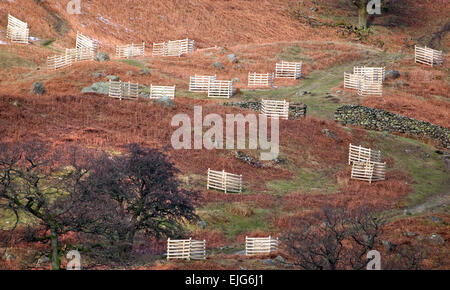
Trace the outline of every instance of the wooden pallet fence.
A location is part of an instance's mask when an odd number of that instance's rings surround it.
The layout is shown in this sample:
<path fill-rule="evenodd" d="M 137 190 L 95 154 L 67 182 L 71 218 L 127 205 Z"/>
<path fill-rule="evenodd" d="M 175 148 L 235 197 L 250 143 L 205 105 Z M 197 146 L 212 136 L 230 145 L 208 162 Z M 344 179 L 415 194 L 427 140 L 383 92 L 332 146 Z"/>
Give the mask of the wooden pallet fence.
<path fill-rule="evenodd" d="M 7 26 L 6 37 L 11 40 L 11 42 L 17 43 L 28 44 L 29 40 L 29 31 L 28 24 L 16 18 L 9 14 L 8 15 L 8 22 Z"/>
<path fill-rule="evenodd" d="M 367 80 L 364 76 L 360 81 L 358 89 L 358 95 L 363 96 L 372 96 L 370 95 L 382 96 L 382 90 L 383 86 L 381 81 L 375 81 Z"/>
<path fill-rule="evenodd" d="M 167 244 L 167 260 L 176 259 L 198 260 L 202 260 L 206 259 L 206 240 L 200 241 L 196 240 L 192 240 L 192 238 L 184 240 L 173 240 L 169 238 Z"/>
<path fill-rule="evenodd" d="M 365 75 L 355 74 L 344 73 L 344 88 L 349 89 L 356 89 L 359 96 L 365 96 L 375 95 L 382 96 L 383 87 L 382 80 L 375 81 L 370 77 L 366 77 Z"/>
<path fill-rule="evenodd" d="M 192 53 L 194 50 L 194 40 L 186 39 L 182 39 L 184 40 L 179 40 L 171 41 L 160 43 L 153 43 L 152 57 L 153 56 L 181 56 L 185 54 Z"/>
<path fill-rule="evenodd" d="M 242 193 L 242 175 L 231 174 L 224 171 L 216 171 L 209 169 L 208 170 L 207 185 L 207 189 L 214 189 L 223 191 L 226 193 L 232 192 L 237 193 Z"/>
<path fill-rule="evenodd" d="M 131 44 L 123 46 L 116 46 L 116 57 L 119 58 L 128 58 L 140 56 L 145 56 L 145 43 L 143 43 L 139 45 L 135 44 Z"/>
<path fill-rule="evenodd" d="M 355 74 L 348 73 L 344 73 L 344 88 L 349 89 L 353 89 L 357 90 L 359 88 L 361 79 L 362 79 L 362 76 Z"/>
<path fill-rule="evenodd" d="M 381 151 L 363 147 L 361 146 L 357 146 L 350 144 L 349 145 L 349 165 L 350 165 L 355 162 L 381 162 Z"/>
<path fill-rule="evenodd" d="M 152 99 L 156 99 L 164 97 L 167 97 L 171 99 L 174 99 L 175 97 L 176 86 L 157 86 L 151 85 L 150 88 L 150 93 L 149 97 Z"/>
<path fill-rule="evenodd" d="M 114 81 L 110 80 L 109 83 L 109 91 L 108 93 L 109 97 L 116 98 L 121 99 L 119 100 L 126 99 L 134 99 L 138 98 L 139 94 L 139 85 L 136 83 L 118 81 Z"/>
<path fill-rule="evenodd" d="M 271 118 L 276 117 L 280 119 L 285 119 L 285 120 L 289 119 L 289 102 L 284 101 L 286 100 L 281 101 L 273 100 L 265 100 L 263 99 L 261 103 L 261 113 L 266 116 Z"/>
<path fill-rule="evenodd" d="M 71 58 L 72 63 L 74 62 L 83 61 L 94 60 L 95 56 L 93 51 L 89 48 L 76 48 L 70 49 L 66 48 L 65 55 Z"/>
<path fill-rule="evenodd" d="M 84 35 L 80 32 L 77 32 L 76 44 L 76 48 L 81 48 L 90 49 L 94 55 L 97 52 L 98 48 L 98 42 L 95 40 L 89 37 Z"/>
<path fill-rule="evenodd" d="M 300 62 L 288 62 L 282 61 L 281 63 L 277 63 L 276 66 L 275 78 L 280 78 L 297 79 L 301 77 L 302 69 L 302 63 Z"/>
<path fill-rule="evenodd" d="M 415 63 L 420 63 L 432 66 L 437 65 L 442 65 L 443 63 L 443 52 L 426 47 L 420 47 L 416 45 L 415 48 Z"/>
<path fill-rule="evenodd" d="M 64 68 L 69 67 L 72 65 L 72 59 L 70 55 L 54 55 L 56 56 L 51 56 L 47 57 L 47 66 L 48 70 L 56 70 Z"/>
<path fill-rule="evenodd" d="M 231 98 L 233 94 L 233 83 L 232 81 L 218 80 L 213 81 L 215 82 L 211 82 L 208 88 L 208 97 L 211 98 Z"/>
<path fill-rule="evenodd" d="M 365 67 L 354 67 L 354 72 L 353 70 L 354 75 L 357 75 L 364 76 L 366 80 L 374 82 L 382 82 L 384 81 L 386 76 L 385 67 L 367 67 L 363 66 Z"/>
<path fill-rule="evenodd" d="M 370 183 L 377 181 L 385 180 L 386 168 L 386 163 L 373 162 L 367 161 L 369 162 L 353 162 L 352 166 L 351 179 L 358 180 L 366 181 Z"/>
<path fill-rule="evenodd" d="M 273 238 L 270 236 L 266 238 L 252 238 L 246 237 L 245 254 L 247 256 L 261 255 L 265 255 L 269 254 L 278 250 L 279 242 L 277 238 Z"/>
<path fill-rule="evenodd" d="M 248 86 L 257 87 L 272 87 L 274 83 L 274 73 L 260 73 L 252 72 L 254 73 L 249 72 L 248 77 Z"/>
<path fill-rule="evenodd" d="M 208 92 L 211 83 L 214 83 L 216 80 L 216 76 L 202 76 L 196 75 L 190 77 L 189 91 L 192 92 Z"/>

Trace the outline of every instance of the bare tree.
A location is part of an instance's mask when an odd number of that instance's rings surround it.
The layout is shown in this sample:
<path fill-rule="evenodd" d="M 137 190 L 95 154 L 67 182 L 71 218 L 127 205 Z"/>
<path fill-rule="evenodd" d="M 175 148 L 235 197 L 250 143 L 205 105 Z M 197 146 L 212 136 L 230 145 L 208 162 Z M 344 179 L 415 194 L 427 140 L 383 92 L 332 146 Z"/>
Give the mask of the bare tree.
<path fill-rule="evenodd" d="M 53 269 L 60 269 L 59 239 L 61 235 L 70 231 L 77 231 L 83 227 L 83 223 L 88 221 L 89 213 L 84 205 L 86 197 L 80 187 L 93 165 L 91 155 L 75 147 L 54 149 L 40 141 L 34 141 L 21 144 L 0 144 L 0 206 L 14 215 L 18 224 L 20 213 L 25 213 L 32 216 L 40 225 L 44 226 L 49 234 L 43 239 L 51 243 L 51 261 Z"/>
<path fill-rule="evenodd" d="M 350 213 L 342 209 L 331 208 L 327 208 L 315 214 L 312 219 L 302 219 L 298 220 L 293 228 L 282 238 L 287 250 L 294 258 L 294 263 L 303 269 L 314 270 L 361 269 L 365 268 L 369 261 L 366 256 L 369 251 L 373 249 L 377 244 L 379 236 L 382 232 L 383 219 L 370 212 L 365 212 L 362 210 L 356 213 Z"/>
<path fill-rule="evenodd" d="M 197 219 L 194 206 L 199 196 L 197 192 L 183 189 L 177 176 L 178 171 L 168 159 L 169 158 L 158 150 L 143 148 L 135 144 L 128 146 L 126 154 L 119 156 L 110 156 L 104 155 L 102 159 L 98 161 L 98 165 L 89 177 L 87 181 L 92 198 L 96 198 L 98 203 L 104 204 L 104 211 L 112 214 L 104 216 L 101 224 L 97 224 L 101 229 L 93 232 L 105 233 L 112 243 L 120 245 L 120 249 L 123 259 L 127 256 L 134 243 L 135 238 L 138 233 L 154 237 L 175 236 L 181 233 L 183 223 Z"/>

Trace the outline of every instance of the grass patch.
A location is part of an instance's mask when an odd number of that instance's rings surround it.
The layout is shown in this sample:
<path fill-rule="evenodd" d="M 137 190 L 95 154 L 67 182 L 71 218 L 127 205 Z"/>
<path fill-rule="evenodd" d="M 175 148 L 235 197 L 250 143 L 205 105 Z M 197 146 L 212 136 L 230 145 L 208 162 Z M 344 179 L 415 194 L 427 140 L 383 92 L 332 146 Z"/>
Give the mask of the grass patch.
<path fill-rule="evenodd" d="M 9 69 L 13 67 L 27 67 L 31 68 L 37 65 L 33 62 L 23 58 L 15 54 L 5 50 L 0 50 L 0 68 L 3 69 Z"/>
<path fill-rule="evenodd" d="M 240 211 L 231 210 L 229 205 L 221 204 L 217 204 L 213 205 L 209 205 L 197 211 L 202 220 L 206 221 L 208 227 L 221 231 L 229 240 L 235 239 L 237 235 L 247 233 L 258 230 L 265 231 L 270 230 L 271 227 L 270 222 L 267 218 L 270 213 L 273 213 L 273 209 L 269 210 L 270 209 L 253 208 L 250 215 L 247 214 L 243 215 Z M 236 208 L 232 204 L 231 208 Z"/>
<path fill-rule="evenodd" d="M 312 58 L 304 53 L 309 50 L 301 47 L 298 45 L 294 46 L 291 46 L 284 48 L 282 52 L 276 55 L 277 59 L 286 61 L 291 62 L 311 62 Z"/>
<path fill-rule="evenodd" d="M 127 64 L 133 66 L 140 68 L 146 68 L 146 65 L 140 61 L 133 59 L 121 59 L 123 60 L 119 60 L 119 61 Z"/>
<path fill-rule="evenodd" d="M 388 135 L 381 132 L 370 132 L 370 136 L 376 139 L 375 145 L 377 149 L 382 150 L 382 156 L 386 157 L 390 157 L 394 159 L 394 164 L 393 169 L 408 172 L 414 181 L 411 185 L 414 191 L 406 197 L 406 206 L 414 206 L 422 203 L 435 195 L 447 193 L 450 186 L 450 179 L 444 162 L 441 156 L 435 153 L 435 147 L 423 143 L 417 140 L 392 135 Z"/>
<path fill-rule="evenodd" d="M 331 175 L 329 172 L 321 171 L 314 171 L 303 168 L 297 169 L 296 178 L 288 180 L 283 180 L 271 181 L 267 183 L 267 187 L 271 190 L 277 193 L 282 194 L 288 194 L 294 192 L 302 191 L 307 192 L 314 191 L 318 191 L 322 193 L 329 194 L 333 193 L 337 191 L 339 187 L 330 176 Z"/>

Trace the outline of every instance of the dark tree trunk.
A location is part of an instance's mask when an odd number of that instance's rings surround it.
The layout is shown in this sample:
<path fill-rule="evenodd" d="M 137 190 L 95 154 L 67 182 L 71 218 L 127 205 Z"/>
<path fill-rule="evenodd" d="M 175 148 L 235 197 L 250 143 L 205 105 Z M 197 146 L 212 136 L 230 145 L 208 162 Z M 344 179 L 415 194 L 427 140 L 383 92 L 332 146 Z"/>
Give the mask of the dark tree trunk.
<path fill-rule="evenodd" d="M 359 21 L 358 21 L 360 30 L 361 29 L 366 29 L 367 27 L 368 14 L 367 9 L 367 1 L 361 1 L 360 5 L 358 8 Z"/>
<path fill-rule="evenodd" d="M 52 269 L 55 270 L 59 270 L 60 268 L 60 260 L 58 248 L 58 235 L 56 229 L 52 228 L 51 229 L 51 234 L 50 238 L 51 240 L 51 252 L 52 250 L 51 259 Z"/>

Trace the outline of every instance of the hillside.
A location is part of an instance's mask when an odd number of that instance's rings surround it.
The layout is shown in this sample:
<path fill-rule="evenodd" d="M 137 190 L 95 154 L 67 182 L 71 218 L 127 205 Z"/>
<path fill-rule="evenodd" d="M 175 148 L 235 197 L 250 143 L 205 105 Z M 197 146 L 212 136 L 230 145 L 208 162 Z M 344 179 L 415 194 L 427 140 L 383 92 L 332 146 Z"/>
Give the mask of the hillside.
<path fill-rule="evenodd" d="M 450 265 L 448 241 L 450 237 L 448 204 L 450 187 L 448 150 L 430 140 L 400 132 L 380 132 L 334 122 L 334 112 L 343 105 L 356 104 L 387 111 L 450 129 L 449 60 L 448 5 L 438 6 L 427 0 L 392 1 L 391 8 L 371 20 L 372 27 L 366 32 L 355 31 L 351 26 L 357 23 L 357 10 L 346 0 L 299 1 L 287 0 L 262 1 L 228 0 L 82 1 L 82 15 L 70 15 L 61 1 L 0 1 L 0 143 L 18 144 L 28 139 L 39 139 L 55 147 L 69 144 L 98 149 L 120 155 L 125 145 L 132 143 L 164 151 L 180 171 L 179 177 L 185 187 L 200 192 L 202 198 L 196 212 L 206 226 L 195 223 L 185 223 L 186 236 L 207 241 L 208 260 L 195 262 L 168 262 L 164 261 L 165 239 L 141 239 L 134 250 L 141 254 L 134 264 L 118 263 L 108 266 L 90 255 L 86 268 L 161 269 L 290 269 L 289 263 L 267 264 L 261 259 L 240 256 L 246 236 L 280 236 L 294 227 L 298 218 L 311 218 L 320 208 L 335 207 L 353 210 L 369 207 L 387 216 L 388 221 L 381 239 L 395 244 L 422 247 L 433 254 L 424 260 L 424 268 L 448 269 Z M 262 162 L 257 166 L 247 160 L 258 160 L 259 150 L 175 150 L 170 145 L 174 127 L 170 124 L 173 116 L 182 113 L 192 117 L 195 106 L 203 106 L 203 114 L 248 114 L 256 112 L 231 103 L 259 102 L 265 98 L 307 104 L 307 117 L 280 121 L 280 155 L 277 161 Z M 107 82 L 107 76 L 117 76 L 121 81 L 139 83 L 145 91 L 152 84 L 177 86 L 175 100 L 168 106 L 143 98 L 136 100 L 113 100 L 104 94 L 82 93 L 83 89 L 100 82 Z M 351 168 L 348 164 L 348 144 L 356 144 L 380 150 L 387 165 L 386 180 L 371 184 L 350 179 Z M 46 58 L 74 47 L 77 30 L 99 41 L 99 50 L 111 56 L 109 61 L 84 61 L 56 71 L 47 71 Z M 344 89 L 344 72 L 352 72 L 354 66 L 379 66 L 399 73 L 398 77 L 387 76 L 381 96 L 360 96 L 355 91 Z M 12 262 L 0 261 L 0 269 L 35 268 L 36 258 L 46 255 L 50 246 L 23 239 L 27 226 L 36 224 L 32 218 L 24 216 L 8 250 L 18 258 Z M 279 61 L 302 62 L 302 78 L 297 80 L 277 79 L 273 88 L 253 89 L 248 86 L 248 72 L 271 72 Z M 229 99 L 211 99 L 204 93 L 189 92 L 189 77 L 196 74 L 215 75 L 221 80 L 233 80 L 234 96 Z M 206 173 L 210 168 L 244 175 L 243 194 L 228 194 L 206 189 Z M 151 48 L 153 43 L 186 38 L 195 39 L 195 52 L 180 57 L 152 57 Z M 10 43 L 5 36 L 8 13 L 29 23 L 31 37 L 29 45 Z M 444 51 L 444 65 L 431 67 L 414 63 L 414 44 L 430 46 Z M 146 42 L 146 55 L 131 59 L 116 59 L 115 45 Z M 15 217 L 10 212 L 0 208 L 0 234 L 5 238 Z M 46 91 L 44 95 L 35 95 L 29 90 L 34 82 L 42 82 Z M 68 233 L 60 241 L 64 247 L 81 242 Z M 436 243 L 429 238 L 438 234 L 444 242 Z M 280 255 L 290 262 L 293 257 L 281 250 Z M 36 268 L 50 268 L 46 263 Z M 238 61 L 229 60 L 232 53 Z"/>

